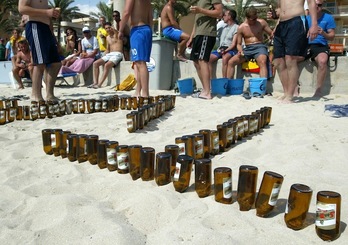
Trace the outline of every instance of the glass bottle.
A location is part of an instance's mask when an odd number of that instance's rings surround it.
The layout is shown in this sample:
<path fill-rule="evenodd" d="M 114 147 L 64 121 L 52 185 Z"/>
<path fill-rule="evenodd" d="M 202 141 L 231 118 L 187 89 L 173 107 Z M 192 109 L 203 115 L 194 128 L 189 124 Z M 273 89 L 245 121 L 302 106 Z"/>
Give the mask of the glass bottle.
<path fill-rule="evenodd" d="M 172 156 L 170 153 L 166 152 L 160 152 L 156 154 L 156 158 L 155 175 L 155 181 L 158 186 L 162 186 L 170 183 L 171 181 L 171 176 L 170 167 L 171 169 Z"/>
<path fill-rule="evenodd" d="M 339 193 L 331 191 L 320 191 L 317 193 L 316 216 L 315 227 L 317 235 L 324 241 L 332 241 L 336 239 L 340 236 L 340 224 L 341 202 L 341 196 Z"/>
<path fill-rule="evenodd" d="M 129 161 L 129 172 L 133 180 L 138 180 L 136 179 L 140 178 L 140 169 L 141 159 L 140 161 L 141 156 L 141 152 L 142 146 L 140 145 L 130 145 L 129 147 L 128 145 Z"/>
<path fill-rule="evenodd" d="M 186 151 L 186 139 L 183 139 L 183 137 L 179 137 L 175 138 L 175 143 L 179 148 L 179 155 L 185 155 Z"/>
<path fill-rule="evenodd" d="M 239 169 L 238 189 L 237 190 L 237 200 L 239 204 L 240 210 L 241 211 L 247 211 L 251 209 L 254 204 L 255 200 L 256 190 L 258 172 L 258 168 L 254 166 L 246 165 L 241 165 Z"/>
<path fill-rule="evenodd" d="M 8 113 L 7 118 L 7 122 L 13 122 L 15 120 L 16 116 L 16 108 L 12 107 L 8 107 L 10 108 L 7 108 L 7 115 Z"/>
<path fill-rule="evenodd" d="M 312 190 L 309 186 L 301 184 L 293 184 L 290 189 L 289 195 L 286 206 L 284 217 L 285 222 L 288 227 L 294 230 L 299 230 L 303 228 L 309 208 L 312 196 Z"/>
<path fill-rule="evenodd" d="M 137 97 L 132 97 L 132 106 L 133 110 L 139 109 L 138 108 L 138 101 Z"/>
<path fill-rule="evenodd" d="M 102 101 L 100 99 L 96 99 L 95 102 L 95 108 L 94 106 L 95 112 L 101 112 L 102 110 Z"/>
<path fill-rule="evenodd" d="M 194 136 L 192 135 L 185 135 L 183 136 L 182 137 L 182 138 L 185 142 L 185 154 L 190 156 L 194 158 L 195 156 L 195 147 Z"/>
<path fill-rule="evenodd" d="M 30 106 L 23 106 L 23 119 L 26 120 L 30 120 L 30 114 L 31 116 L 30 110 Z"/>
<path fill-rule="evenodd" d="M 42 133 L 43 149 L 46 154 L 51 155 L 53 154 L 52 146 L 51 141 L 52 136 L 53 132 L 53 130 L 51 129 L 44 129 L 43 128 Z"/>
<path fill-rule="evenodd" d="M 143 110 L 141 107 L 138 111 L 138 112 L 137 116 L 138 115 L 137 119 L 138 129 L 143 129 L 144 127 L 144 115 Z"/>
<path fill-rule="evenodd" d="M 217 155 L 219 152 L 219 134 L 217 130 L 211 130 L 211 150 L 210 154 L 213 155 Z"/>
<path fill-rule="evenodd" d="M 30 111 L 31 118 L 34 122 L 34 120 L 38 119 L 39 114 L 38 113 L 38 103 L 35 101 L 33 101 L 31 102 Z"/>
<path fill-rule="evenodd" d="M 118 111 L 119 107 L 119 99 L 118 95 L 114 95 L 113 97 L 114 105 L 114 111 Z"/>
<path fill-rule="evenodd" d="M 203 157 L 205 158 L 209 158 L 211 150 L 211 131 L 208 129 L 201 129 L 203 130 L 199 130 L 199 133 L 203 135 L 203 152 L 204 150 Z"/>
<path fill-rule="evenodd" d="M 281 187 L 283 180 L 283 176 L 277 173 L 270 171 L 265 171 L 263 177 L 256 200 L 255 204 L 256 210 L 256 215 L 260 217 L 266 217 L 273 209 L 277 202 Z"/>
<path fill-rule="evenodd" d="M 39 111 L 39 116 L 42 120 L 43 119 L 47 116 L 47 106 L 45 101 L 44 100 L 40 100 L 42 101 L 39 101 L 39 108 L 38 113 Z"/>
<path fill-rule="evenodd" d="M 235 140 L 241 141 L 244 136 L 244 121 L 243 117 L 235 117 L 237 118 L 233 118 L 235 119 L 237 123 L 237 127 L 236 131 L 237 139 Z"/>
<path fill-rule="evenodd" d="M 23 118 L 23 106 L 17 106 L 16 111 L 16 120 L 22 120 Z"/>
<path fill-rule="evenodd" d="M 6 109 L 0 109 L 0 125 L 4 125 L 6 122 L 6 116 L 7 112 L 6 114 Z"/>
<path fill-rule="evenodd" d="M 68 142 L 68 158 L 70 162 L 76 161 L 77 160 L 76 156 L 76 152 L 78 141 L 78 135 L 76 134 L 70 134 L 67 136 Z"/>
<path fill-rule="evenodd" d="M 66 110 L 66 101 L 64 100 L 60 101 L 59 100 L 59 105 L 60 113 L 63 117 L 66 113 L 67 115 Z"/>
<path fill-rule="evenodd" d="M 132 108 L 132 104 L 133 100 L 132 97 L 127 97 L 127 104 L 126 108 L 127 110 L 131 110 Z"/>
<path fill-rule="evenodd" d="M 97 164 L 97 160 L 98 144 L 99 136 L 97 135 L 89 135 L 87 139 L 87 149 L 88 161 L 93 165 Z"/>
<path fill-rule="evenodd" d="M 60 151 L 61 139 L 60 135 L 63 130 L 61 129 L 53 129 L 53 133 L 51 135 L 51 143 L 54 156 L 60 156 Z"/>
<path fill-rule="evenodd" d="M 207 159 L 203 158 L 201 159 L 197 159 L 194 161 L 195 169 L 195 190 L 199 197 L 201 198 L 209 196 L 211 194 L 212 172 L 211 164 L 212 164 L 210 159 Z"/>
<path fill-rule="evenodd" d="M 85 100 L 81 98 L 78 100 L 78 112 L 81 113 L 85 113 L 86 108 L 85 105 Z"/>
<path fill-rule="evenodd" d="M 58 116 L 56 117 L 60 117 L 63 115 L 60 113 L 60 109 L 58 101 L 53 101 L 54 115 Z"/>
<path fill-rule="evenodd" d="M 73 99 L 75 100 L 72 100 L 72 112 L 75 114 L 79 112 L 79 104 L 77 99 Z"/>
<path fill-rule="evenodd" d="M 110 141 L 106 143 L 107 161 L 107 167 L 109 171 L 115 171 L 118 169 L 117 162 L 117 151 L 116 149 L 119 144 L 117 141 Z"/>
<path fill-rule="evenodd" d="M 270 121 L 271 121 L 272 107 L 264 107 L 267 111 L 267 116 L 265 125 L 269 125 Z"/>
<path fill-rule="evenodd" d="M 136 126 L 135 128 L 136 123 L 135 114 L 133 113 L 129 113 L 126 115 L 127 123 L 127 129 L 129 133 L 135 132 L 136 130 L 135 131 Z"/>
<path fill-rule="evenodd" d="M 97 150 L 97 164 L 100 169 L 103 169 L 107 167 L 107 160 L 106 147 L 106 143 L 110 140 L 100 140 L 98 141 Z"/>
<path fill-rule="evenodd" d="M 170 153 L 172 157 L 171 160 L 171 168 L 170 173 L 171 171 L 171 177 L 173 178 L 175 172 L 177 159 L 179 155 L 179 146 L 177 145 L 166 145 L 165 148 L 165 152 L 166 152 Z"/>
<path fill-rule="evenodd" d="M 217 129 L 219 136 L 219 150 L 220 152 L 224 152 L 227 146 L 227 141 L 228 143 L 227 136 L 227 126 L 223 124 L 219 124 L 218 126 L 217 124 Z"/>
<path fill-rule="evenodd" d="M 127 99 L 126 97 L 121 97 L 120 100 L 120 108 L 121 110 L 125 110 L 126 109 Z"/>
<path fill-rule="evenodd" d="M 70 115 L 72 113 L 73 109 L 72 100 L 66 100 L 66 106 L 65 111 L 66 109 L 66 114 Z"/>
<path fill-rule="evenodd" d="M 248 137 L 250 133 L 249 131 L 250 129 L 250 116 L 248 115 L 244 115 L 240 117 L 244 118 L 243 119 L 244 125 L 244 137 Z"/>
<path fill-rule="evenodd" d="M 128 149 L 128 145 L 120 145 L 116 147 L 117 151 L 117 158 L 118 170 L 117 168 L 118 173 L 123 174 L 129 173 L 129 158 Z"/>
<path fill-rule="evenodd" d="M 226 148 L 227 148 L 231 147 L 233 139 L 233 127 L 232 123 L 227 121 L 222 124 L 223 125 L 226 127 L 226 140 L 227 138 Z"/>
<path fill-rule="evenodd" d="M 218 202 L 226 204 L 231 204 L 233 200 L 232 193 L 233 195 L 232 188 L 232 172 L 231 168 L 225 167 L 219 167 L 214 169 L 214 189 L 215 201 Z"/>
<path fill-rule="evenodd" d="M 194 138 L 195 155 L 194 158 L 197 159 L 204 158 L 203 144 L 204 138 L 203 134 L 195 133 L 197 134 L 193 134 Z"/>
<path fill-rule="evenodd" d="M 186 191 L 189 186 L 192 168 L 193 163 L 194 159 L 190 156 L 186 155 L 179 155 L 177 159 L 175 172 L 173 178 L 173 184 L 176 191 L 181 193 Z"/>
<path fill-rule="evenodd" d="M 144 181 L 149 181 L 154 179 L 154 170 L 155 156 L 155 152 L 154 148 L 150 147 L 143 147 L 141 150 L 141 158 L 140 171 L 141 179 Z"/>
<path fill-rule="evenodd" d="M 108 98 L 103 98 L 102 101 L 102 112 L 109 112 L 109 102 Z"/>
<path fill-rule="evenodd" d="M 95 100 L 93 99 L 88 99 L 86 105 L 87 103 L 87 112 L 90 113 L 94 113 L 95 109 Z"/>
<path fill-rule="evenodd" d="M 78 144 L 76 150 L 76 154 L 78 162 L 79 163 L 80 163 L 84 162 L 88 160 L 87 151 L 87 141 L 88 135 L 84 134 L 79 134 L 78 137 Z"/>
<path fill-rule="evenodd" d="M 67 138 L 70 133 L 71 135 L 71 131 L 61 131 L 59 132 L 60 134 L 60 147 L 59 151 L 60 155 L 62 158 L 66 158 L 67 156 L 68 139 Z"/>

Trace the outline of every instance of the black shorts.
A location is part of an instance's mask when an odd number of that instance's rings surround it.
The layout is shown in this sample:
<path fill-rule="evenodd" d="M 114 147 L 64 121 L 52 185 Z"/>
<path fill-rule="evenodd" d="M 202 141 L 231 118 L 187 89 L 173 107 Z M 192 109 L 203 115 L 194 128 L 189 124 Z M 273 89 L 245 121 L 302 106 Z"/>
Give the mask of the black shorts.
<path fill-rule="evenodd" d="M 208 36 L 197 35 L 193 40 L 192 47 L 191 55 L 190 56 L 190 60 L 196 61 L 199 60 L 203 60 L 209 62 L 211 51 L 212 51 L 216 41 L 216 37 Z"/>
<path fill-rule="evenodd" d="M 330 53 L 330 49 L 328 45 L 316 44 L 310 44 L 308 47 L 306 59 L 309 59 L 314 60 L 319 53 L 326 53 L 329 57 Z"/>

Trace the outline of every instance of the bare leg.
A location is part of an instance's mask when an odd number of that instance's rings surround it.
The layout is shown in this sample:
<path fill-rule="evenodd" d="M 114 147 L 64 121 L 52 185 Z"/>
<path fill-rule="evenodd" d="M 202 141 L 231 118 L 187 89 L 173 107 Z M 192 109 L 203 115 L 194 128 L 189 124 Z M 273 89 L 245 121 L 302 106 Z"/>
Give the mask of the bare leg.
<path fill-rule="evenodd" d="M 18 89 L 24 89 L 23 82 L 22 84 L 21 78 L 19 74 L 20 68 L 16 67 L 12 70 L 13 76 L 17 82 L 18 84 Z"/>
<path fill-rule="evenodd" d="M 313 96 L 314 97 L 321 97 L 322 95 L 322 88 L 324 84 L 324 81 L 326 77 L 327 71 L 327 65 L 328 55 L 325 53 L 320 53 L 315 59 L 315 60 L 318 65 L 317 81 L 317 85 L 315 93 Z"/>
<path fill-rule="evenodd" d="M 44 82 L 45 80 L 46 86 L 46 100 L 57 100 L 59 99 L 54 96 L 54 88 L 58 73 L 61 67 L 61 62 L 56 62 L 58 63 L 52 63 L 48 68 L 46 65 L 46 76 Z M 39 82 L 41 87 L 42 76 Z"/>
<path fill-rule="evenodd" d="M 31 100 L 36 101 L 38 101 L 43 100 L 41 88 L 42 86 L 42 80 L 45 67 L 44 63 L 40 65 L 36 65 L 33 67 L 32 82 L 32 89 Z"/>
<path fill-rule="evenodd" d="M 223 78 L 228 78 L 227 73 L 228 67 L 228 63 L 231 58 L 231 55 L 229 53 L 225 53 L 222 57 L 222 74 Z"/>
<path fill-rule="evenodd" d="M 144 61 L 136 61 L 135 63 L 135 67 L 133 68 L 137 69 L 136 73 L 135 73 L 137 81 L 136 94 L 136 96 L 148 97 L 149 95 L 149 73 L 147 69 L 146 62 Z"/>
<path fill-rule="evenodd" d="M 288 82 L 289 78 L 288 77 L 288 73 L 285 64 L 285 59 L 283 58 L 275 58 L 273 62 L 278 72 L 282 84 L 284 95 L 279 99 L 284 99 L 287 92 Z"/>
<path fill-rule="evenodd" d="M 178 51 L 177 58 L 182 61 L 187 61 L 185 54 L 186 47 L 186 43 L 187 43 L 190 37 L 188 34 L 184 33 L 182 33 L 180 39 L 181 37 L 181 40 L 178 46 Z"/>
<path fill-rule="evenodd" d="M 259 55 L 257 59 L 256 60 L 256 61 L 260 68 L 260 77 L 266 78 L 268 77 L 267 60 L 267 56 L 265 55 Z"/>
<path fill-rule="evenodd" d="M 101 87 L 103 83 L 106 79 L 108 77 L 109 71 L 113 68 L 114 64 L 113 62 L 109 61 L 104 65 L 104 70 L 101 78 L 98 83 L 98 87 Z"/>
<path fill-rule="evenodd" d="M 229 78 L 233 79 L 234 77 L 235 70 L 235 66 L 244 62 L 245 60 L 245 58 L 241 58 L 241 56 L 239 55 L 235 56 L 234 56 L 230 59 L 229 59 L 227 67 L 227 78 Z"/>
<path fill-rule="evenodd" d="M 203 89 L 202 90 L 200 94 L 200 97 L 208 99 L 210 99 L 212 98 L 210 90 L 211 90 L 210 77 L 209 66 L 209 62 L 203 60 L 199 60 L 194 62 L 196 69 L 201 81 Z"/>
<path fill-rule="evenodd" d="M 211 54 L 210 57 L 209 63 L 209 67 L 210 79 L 214 78 L 213 77 L 213 63 L 217 62 L 218 58 L 216 55 Z"/>
<path fill-rule="evenodd" d="M 105 64 L 104 60 L 100 59 L 99 59 L 93 63 L 93 82 L 92 86 L 94 85 L 98 85 L 99 77 L 99 67 Z"/>
<path fill-rule="evenodd" d="M 288 77 L 288 85 L 284 100 L 288 101 L 288 102 L 292 101 L 300 74 L 299 73 L 298 62 L 298 58 L 299 57 L 286 55 L 285 60 L 287 69 Z"/>

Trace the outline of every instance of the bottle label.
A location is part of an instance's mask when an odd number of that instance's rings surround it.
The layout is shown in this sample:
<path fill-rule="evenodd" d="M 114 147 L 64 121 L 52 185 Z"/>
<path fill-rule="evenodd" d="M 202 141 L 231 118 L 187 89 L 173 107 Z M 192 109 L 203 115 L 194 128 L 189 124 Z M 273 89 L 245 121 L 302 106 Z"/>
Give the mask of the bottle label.
<path fill-rule="evenodd" d="M 203 140 L 197 140 L 195 144 L 196 152 L 196 154 L 203 154 Z"/>
<path fill-rule="evenodd" d="M 49 105 L 48 108 L 49 113 L 52 114 L 54 113 L 54 110 L 53 105 Z"/>
<path fill-rule="evenodd" d="M 233 129 L 232 128 L 228 128 L 227 131 L 227 137 L 228 141 L 232 141 L 233 139 Z"/>
<path fill-rule="evenodd" d="M 128 164 L 129 160 L 128 157 L 128 153 L 119 152 L 117 153 L 118 169 L 124 170 L 128 169 Z"/>
<path fill-rule="evenodd" d="M 66 150 L 67 155 L 69 152 L 69 141 L 67 138 L 66 143 L 66 147 L 67 145 Z"/>
<path fill-rule="evenodd" d="M 94 109 L 94 103 L 91 101 L 89 101 L 89 105 L 91 111 L 92 110 Z"/>
<path fill-rule="evenodd" d="M 79 110 L 83 110 L 84 104 L 83 100 L 82 102 L 81 100 L 79 103 Z"/>
<path fill-rule="evenodd" d="M 108 104 L 106 100 L 105 99 L 102 103 L 102 109 L 105 110 L 109 107 L 107 106 Z"/>
<path fill-rule="evenodd" d="M 111 165 L 116 165 L 117 163 L 117 156 L 116 149 L 114 148 L 108 148 L 106 149 L 107 151 L 107 163 Z"/>
<path fill-rule="evenodd" d="M 214 150 L 219 150 L 219 137 L 214 136 L 216 137 L 213 138 L 213 146 Z"/>
<path fill-rule="evenodd" d="M 16 117 L 16 109 L 14 108 L 10 108 L 9 111 L 9 116 L 12 118 Z"/>
<path fill-rule="evenodd" d="M 100 110 L 101 108 L 101 103 L 100 102 L 96 102 L 95 105 L 95 110 Z"/>
<path fill-rule="evenodd" d="M 133 129 L 133 119 L 128 119 L 127 122 L 127 129 Z"/>
<path fill-rule="evenodd" d="M 36 106 L 32 106 L 31 111 L 32 111 L 32 115 L 35 116 L 39 115 L 38 114 L 38 107 Z"/>
<path fill-rule="evenodd" d="M 177 162 L 176 165 L 175 172 L 173 177 L 173 181 L 178 181 L 180 176 L 181 167 L 181 163 Z"/>
<path fill-rule="evenodd" d="M 281 186 L 282 185 L 278 183 L 274 183 L 270 197 L 268 204 L 272 206 L 275 206 L 280 192 Z"/>
<path fill-rule="evenodd" d="M 56 114 L 60 112 L 59 107 L 59 105 L 58 104 L 54 104 L 54 113 L 56 113 Z"/>
<path fill-rule="evenodd" d="M 336 204 L 330 204 L 319 202 L 317 202 L 316 213 L 316 220 L 315 222 L 316 226 L 322 229 L 327 230 L 335 229 L 336 227 Z"/>
<path fill-rule="evenodd" d="M 5 111 L 0 111 L 0 120 L 6 119 L 5 118 Z"/>
<path fill-rule="evenodd" d="M 179 155 L 185 154 L 185 143 L 179 143 L 177 144 L 179 147 Z"/>
<path fill-rule="evenodd" d="M 223 197 L 226 198 L 231 198 L 232 196 L 232 178 L 230 177 L 225 177 L 227 178 L 223 178 Z"/>
<path fill-rule="evenodd" d="M 54 133 L 52 133 L 51 136 L 51 146 L 52 148 L 56 148 L 56 137 Z"/>
<path fill-rule="evenodd" d="M 247 120 L 244 120 L 244 131 L 248 131 L 249 129 L 249 124 Z"/>

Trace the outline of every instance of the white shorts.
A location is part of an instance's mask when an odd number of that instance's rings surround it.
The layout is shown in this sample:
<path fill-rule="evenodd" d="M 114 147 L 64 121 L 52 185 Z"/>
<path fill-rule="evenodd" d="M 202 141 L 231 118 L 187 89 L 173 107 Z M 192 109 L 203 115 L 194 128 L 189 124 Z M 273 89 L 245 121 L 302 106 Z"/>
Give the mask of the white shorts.
<path fill-rule="evenodd" d="M 116 65 L 121 61 L 123 60 L 123 54 L 120 52 L 111 52 L 106 54 L 104 55 L 106 56 L 101 57 L 105 63 L 109 61 L 114 63 L 114 65 Z"/>

